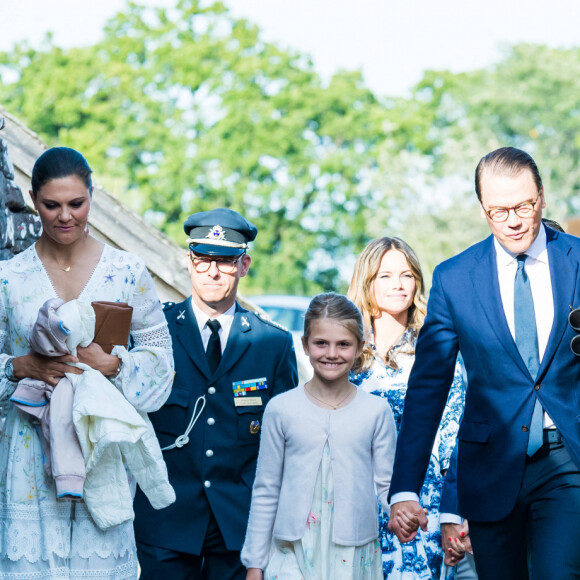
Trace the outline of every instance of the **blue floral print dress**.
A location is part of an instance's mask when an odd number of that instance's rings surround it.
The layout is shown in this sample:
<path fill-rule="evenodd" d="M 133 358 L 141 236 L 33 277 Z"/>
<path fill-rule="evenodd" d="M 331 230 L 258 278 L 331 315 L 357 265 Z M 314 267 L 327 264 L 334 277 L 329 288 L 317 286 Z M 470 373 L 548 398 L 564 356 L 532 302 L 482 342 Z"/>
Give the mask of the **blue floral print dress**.
<path fill-rule="evenodd" d="M 409 543 L 401 544 L 393 533 L 387 529 L 389 518 L 379 504 L 379 538 L 382 548 L 383 571 L 385 580 L 431 580 L 440 578 L 444 557 L 442 549 L 439 525 L 439 506 L 443 483 L 443 476 L 441 472 L 448 468 L 450 457 L 455 445 L 458 428 L 464 405 L 465 392 L 462 365 L 458 362 L 448 399 L 435 440 L 427 473 L 420 495 L 421 505 L 428 510 L 428 530 L 424 533 L 420 528 L 415 539 Z M 417 332 L 408 328 L 388 354 L 396 361 L 397 369 L 386 366 L 377 354 L 370 369 L 350 377 L 351 382 L 368 392 L 387 399 L 393 412 L 398 434 L 400 429 L 409 375 L 414 362 L 414 350 Z M 446 578 L 454 578 L 452 569 Z"/>
<path fill-rule="evenodd" d="M 0 404 L 4 407 L 5 415 L 0 421 L 0 580 L 108 579 L 112 580 L 135 579 L 137 575 L 136 549 L 132 521 L 103 531 L 92 520 L 84 504 L 57 500 L 54 480 L 46 475 L 43 465 L 43 448 L 40 436 L 30 415 L 22 413 L 8 400 L 18 384 L 7 380 L 0 370 Z M 89 302 L 100 300 L 126 302 L 133 306 L 130 350 L 117 345 L 112 352 L 123 360 L 120 373 L 111 381 L 138 411 L 151 412 L 161 407 L 169 395 L 173 377 L 173 362 L 170 337 L 165 318 L 151 278 L 142 261 L 133 255 L 105 245 L 100 260 L 78 298 Z M 12 259 L 0 263 L 0 369 L 4 367 L 8 355 L 21 356 L 30 352 L 29 337 L 40 308 L 47 299 L 56 297 L 56 292 L 33 246 Z M 134 489 L 132 478 L 128 473 L 130 483 Z"/>

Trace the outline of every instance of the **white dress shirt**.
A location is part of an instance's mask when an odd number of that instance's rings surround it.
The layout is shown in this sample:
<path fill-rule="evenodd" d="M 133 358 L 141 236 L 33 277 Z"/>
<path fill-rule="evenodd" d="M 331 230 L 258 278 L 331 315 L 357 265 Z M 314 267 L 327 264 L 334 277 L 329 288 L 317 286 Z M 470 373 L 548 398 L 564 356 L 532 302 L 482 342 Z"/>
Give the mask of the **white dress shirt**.
<path fill-rule="evenodd" d="M 534 305 L 538 341 L 539 359 L 541 363 L 552 327 L 554 316 L 554 306 L 547 248 L 545 227 L 541 227 L 535 240 L 525 253 L 528 257 L 525 262 L 525 269 L 529 279 Z M 494 246 L 496 253 L 497 272 L 501 298 L 506 319 L 511 334 L 515 341 L 514 303 L 514 287 L 517 264 L 516 254 L 511 253 L 506 249 L 494 238 Z M 418 496 L 412 492 L 401 492 L 393 495 L 391 499 L 391 505 L 403 501 L 419 501 Z M 440 513 L 440 523 L 460 523 L 461 519 L 452 514 Z M 549 428 L 553 426 L 553 421 L 544 410 L 544 428 Z"/>
<path fill-rule="evenodd" d="M 202 340 L 204 350 L 207 350 L 207 346 L 211 335 L 211 330 L 207 325 L 207 321 L 211 319 L 219 321 L 221 327 L 218 331 L 220 339 L 222 355 L 225 349 L 233 321 L 236 307 L 235 303 L 226 311 L 218 316 L 217 318 L 212 318 L 202 311 L 195 303 L 192 296 L 191 301 L 192 309 L 198 325 Z"/>
<path fill-rule="evenodd" d="M 525 253 L 528 257 L 525 262 L 525 269 L 529 279 L 533 299 L 538 341 L 539 359 L 541 363 L 552 327 L 554 316 L 554 306 L 547 248 L 545 228 L 541 227 L 538 235 L 530 247 Z M 506 250 L 495 238 L 494 243 L 496 252 L 499 287 L 505 315 L 511 335 L 515 339 L 514 304 L 514 284 L 517 267 L 516 255 Z M 544 411 L 544 428 L 553 427 L 553 421 Z"/>

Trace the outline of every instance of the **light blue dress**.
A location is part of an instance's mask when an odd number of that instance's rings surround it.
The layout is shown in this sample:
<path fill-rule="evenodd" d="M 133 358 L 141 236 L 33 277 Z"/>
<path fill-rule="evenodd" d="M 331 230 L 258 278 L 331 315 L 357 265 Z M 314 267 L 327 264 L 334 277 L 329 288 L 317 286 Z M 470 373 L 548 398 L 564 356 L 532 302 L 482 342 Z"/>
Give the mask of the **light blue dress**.
<path fill-rule="evenodd" d="M 133 525 L 130 521 L 103 531 L 97 527 L 84 504 L 57 500 L 54 479 L 46 474 L 43 463 L 43 449 L 42 440 L 31 416 L 20 412 L 14 404 L 7 402 L 16 387 L 0 373 L 0 403 L 6 406 L 6 415 L 0 425 L 0 580 L 134 580 L 137 576 L 137 561 Z M 144 412 L 151 412 L 161 407 L 170 392 L 173 376 L 173 362 L 170 337 L 165 318 L 151 278 L 142 260 L 132 255 L 105 245 L 100 260 L 78 298 L 89 303 L 96 300 L 128 302 L 133 308 L 131 331 L 132 349 L 116 346 L 112 352 L 122 359 L 121 371 L 112 382 L 135 408 Z M 29 337 L 41 307 L 47 299 L 56 297 L 56 291 L 36 252 L 34 245 L 12 259 L 0 263 L 0 369 L 4 369 L 7 352 L 19 357 L 29 352 Z M 135 483 L 132 475 L 127 473 L 133 491 Z"/>
<path fill-rule="evenodd" d="M 424 533 L 420 528 L 415 539 L 411 542 L 401 545 L 395 535 L 388 530 L 388 517 L 379 504 L 379 538 L 382 548 L 383 568 L 384 578 L 391 580 L 432 580 L 440 577 L 443 560 L 443 555 L 439 525 L 439 506 L 443 482 L 442 472 L 448 468 L 450 456 L 454 448 L 460 419 L 463 411 L 465 392 L 462 366 L 458 361 L 448 399 L 434 444 L 426 477 L 420 495 L 421 504 L 428 510 L 428 530 Z M 368 392 L 387 399 L 393 412 L 398 434 L 400 429 L 409 375 L 414 362 L 414 350 L 417 332 L 408 328 L 390 352 L 398 367 L 397 369 L 386 366 L 377 355 L 370 369 L 350 377 L 353 383 Z M 447 578 L 454 577 L 451 570 Z"/>

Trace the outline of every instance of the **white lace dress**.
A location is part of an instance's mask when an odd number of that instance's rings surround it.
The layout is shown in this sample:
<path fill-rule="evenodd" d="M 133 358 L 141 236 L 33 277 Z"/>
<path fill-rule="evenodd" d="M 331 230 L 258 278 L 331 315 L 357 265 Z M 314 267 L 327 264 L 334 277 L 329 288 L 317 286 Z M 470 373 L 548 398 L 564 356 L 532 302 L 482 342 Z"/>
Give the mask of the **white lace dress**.
<path fill-rule="evenodd" d="M 0 404 L 5 405 L 5 420 L 0 426 L 0 580 L 107 579 L 133 579 L 137 577 L 137 563 L 132 521 L 104 532 L 96 527 L 83 504 L 57 501 L 54 481 L 45 475 L 41 440 L 30 417 L 20 412 L 8 400 L 16 386 L 0 373 Z M 130 352 L 123 347 L 115 347 L 113 352 L 123 360 L 122 371 L 112 382 L 139 411 L 150 412 L 159 409 L 168 397 L 173 377 L 173 362 L 170 337 L 163 312 L 151 278 L 142 261 L 133 255 L 105 245 L 101 258 L 79 298 L 89 302 L 100 300 L 127 302 L 134 307 L 131 333 L 132 343 Z M 28 338 L 42 304 L 57 294 L 33 246 L 11 260 L 0 263 L 0 370 L 9 353 L 18 356 L 29 353 Z"/>

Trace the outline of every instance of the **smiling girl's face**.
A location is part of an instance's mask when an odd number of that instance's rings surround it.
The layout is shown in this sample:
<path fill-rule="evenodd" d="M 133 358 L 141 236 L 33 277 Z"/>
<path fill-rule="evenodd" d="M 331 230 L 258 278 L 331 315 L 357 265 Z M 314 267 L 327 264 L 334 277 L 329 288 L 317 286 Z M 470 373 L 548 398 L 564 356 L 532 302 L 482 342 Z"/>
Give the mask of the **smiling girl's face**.
<path fill-rule="evenodd" d="M 308 338 L 303 337 L 304 350 L 309 357 L 316 377 L 326 383 L 333 383 L 347 378 L 349 372 L 353 366 L 356 359 L 361 353 L 363 345 L 354 333 L 349 330 L 346 326 L 335 320 L 328 318 L 321 318 L 312 321 Z"/>

